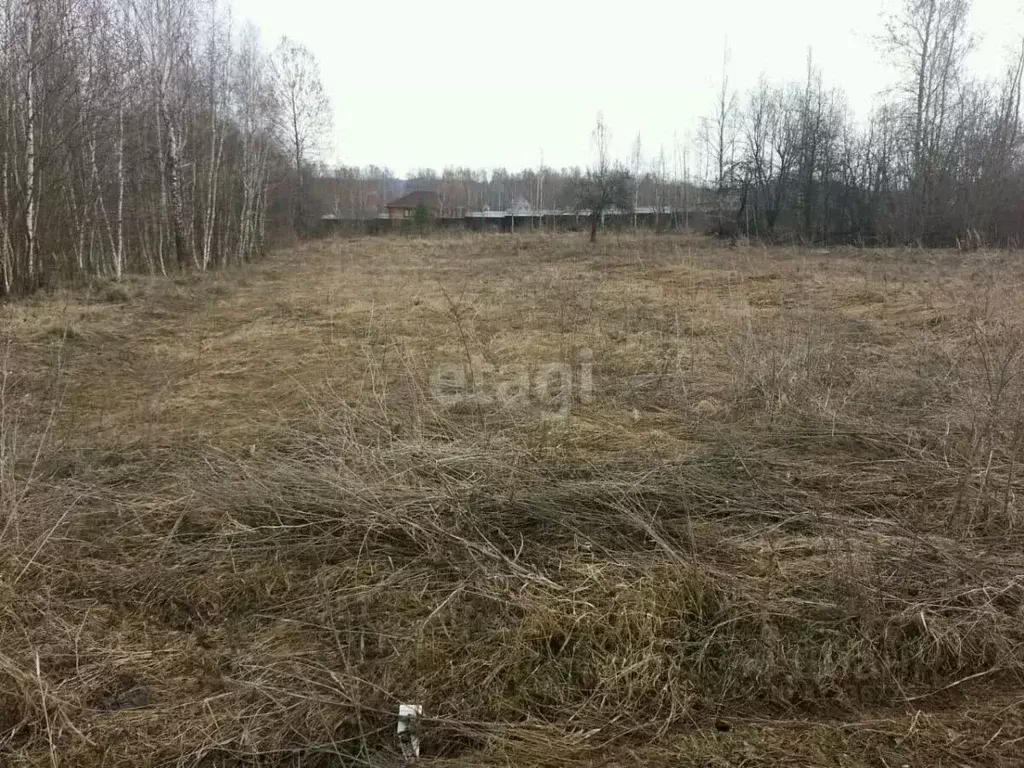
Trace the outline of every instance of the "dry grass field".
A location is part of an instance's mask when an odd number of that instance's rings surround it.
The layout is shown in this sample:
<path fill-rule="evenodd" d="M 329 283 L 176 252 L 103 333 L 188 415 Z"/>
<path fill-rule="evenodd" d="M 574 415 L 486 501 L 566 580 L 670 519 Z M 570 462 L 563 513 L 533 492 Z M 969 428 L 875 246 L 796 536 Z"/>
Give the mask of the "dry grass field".
<path fill-rule="evenodd" d="M 951 767 L 1024 765 L 1024 329 L 1024 263 L 1018 254 L 727 247 L 701 238 L 609 236 L 591 248 L 580 235 L 320 241 L 241 272 L 125 282 L 26 300 L 0 309 L 0 765 L 83 768 L 400 765 L 395 729 L 398 703 L 423 704 L 421 766 L 722 766 Z"/>

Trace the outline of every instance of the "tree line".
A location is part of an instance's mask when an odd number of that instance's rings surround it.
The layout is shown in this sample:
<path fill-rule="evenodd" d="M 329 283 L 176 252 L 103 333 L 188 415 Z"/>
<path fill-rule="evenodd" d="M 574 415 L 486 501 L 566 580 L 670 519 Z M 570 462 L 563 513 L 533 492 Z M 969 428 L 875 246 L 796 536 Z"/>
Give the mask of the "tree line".
<path fill-rule="evenodd" d="M 328 128 L 329 112 L 314 58 L 301 46 L 284 39 L 273 53 L 263 49 L 256 29 L 237 25 L 223 0 L 0 0 L 0 295 L 30 291 L 47 282 L 139 272 L 165 273 L 172 269 L 210 269 L 251 260 L 262 252 L 269 240 L 296 227 L 303 214 L 302 169 Z"/>
<path fill-rule="evenodd" d="M 449 167 L 438 173 L 431 169 L 419 169 L 400 180 L 392 170 L 378 166 L 318 168 L 312 182 L 312 199 L 319 212 L 350 219 L 372 218 L 381 213 L 389 202 L 409 190 L 427 190 L 437 192 L 444 215 L 457 216 L 472 210 L 507 210 L 528 207 L 534 210 L 570 210 L 577 204 L 579 184 L 586 178 L 587 170 L 576 167 L 556 169 L 541 165 L 536 168 L 513 172 L 501 167 L 492 170 Z M 682 210 L 687 203 L 695 207 L 702 199 L 703 190 L 694 180 L 688 183 L 672 174 L 667 161 L 661 163 L 657 157 L 630 177 L 631 198 L 636 206 Z"/>
<path fill-rule="evenodd" d="M 925 245 L 1019 245 L 1024 237 L 1024 170 L 1020 109 L 1024 43 L 1012 59 L 1001 82 L 985 82 L 972 78 L 965 65 L 974 41 L 967 30 L 970 0 L 905 0 L 900 13 L 888 20 L 882 48 L 902 74 L 896 89 L 873 111 L 864 127 L 855 122 L 840 88 L 828 88 L 809 54 L 805 82 L 775 85 L 763 80 L 747 94 L 730 93 L 724 76 L 713 116 L 703 122 L 701 135 L 711 167 L 707 180 L 732 228 L 767 237 L 794 237 L 810 241 L 845 239 L 870 243 L 917 243 Z"/>
<path fill-rule="evenodd" d="M 330 129 L 330 110 L 314 57 L 299 44 L 286 40 L 267 52 L 254 28 L 235 24 L 226 0 L 0 0 L 0 295 L 31 290 L 47 282 L 178 269 L 210 269 L 252 260 L 277 238 L 305 233 L 324 212 L 357 219 L 378 215 L 390 200 L 410 188 L 435 189 L 447 215 L 474 209 L 636 207 L 703 211 L 724 234 L 744 232 L 768 239 L 938 245 L 1020 244 L 1024 238 L 1024 158 L 1020 112 L 1024 46 L 1012 57 L 1001 80 L 981 83 L 968 72 L 970 0 L 906 0 L 887 26 L 883 47 L 900 73 L 899 87 L 887 95 L 862 124 L 855 120 L 841 89 L 827 86 L 811 55 L 801 82 L 777 83 L 765 78 L 744 94 L 731 89 L 726 63 L 711 114 L 702 120 L 694 140 L 648 154 L 638 135 L 626 160 L 608 158 L 608 129 L 600 118 L 594 135 L 596 160 L 589 168 L 469 169 L 422 170 L 401 181 L 385 168 L 328 168 L 317 163 Z"/>
<path fill-rule="evenodd" d="M 542 165 L 516 173 L 455 168 L 414 173 L 407 187 L 437 190 L 447 214 L 466 209 L 503 209 L 526 203 L 536 208 L 589 208 L 591 203 L 697 210 L 710 215 L 720 233 L 809 242 L 841 240 L 869 244 L 918 243 L 924 245 L 1024 245 L 1024 159 L 1020 113 L 1024 44 L 1007 63 L 1005 74 L 998 82 L 978 81 L 965 67 L 968 54 L 976 42 L 967 31 L 971 0 L 904 0 L 899 12 L 888 20 L 880 48 L 900 74 L 897 88 L 884 96 L 865 121 L 857 122 L 841 89 L 827 86 L 809 51 L 805 79 L 781 84 L 763 77 L 754 88 L 742 93 L 731 88 L 726 61 L 711 113 L 701 120 L 693 140 L 648 156 L 638 135 L 628 158 L 610 162 L 607 156 L 607 127 L 599 116 L 594 138 L 595 159 L 589 168 L 550 169 Z M 318 199 L 322 211 L 355 218 L 375 215 L 402 187 L 386 169 L 321 168 Z"/>

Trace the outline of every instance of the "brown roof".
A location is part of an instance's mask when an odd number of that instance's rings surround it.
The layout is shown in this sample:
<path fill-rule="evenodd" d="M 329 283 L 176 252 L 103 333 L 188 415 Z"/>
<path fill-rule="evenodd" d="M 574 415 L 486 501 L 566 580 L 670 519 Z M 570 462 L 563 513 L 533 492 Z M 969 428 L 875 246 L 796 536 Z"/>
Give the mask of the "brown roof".
<path fill-rule="evenodd" d="M 387 204 L 387 208 L 412 209 L 422 205 L 431 210 L 435 210 L 440 208 L 440 200 L 438 194 L 432 191 L 414 191 L 392 202 Z"/>

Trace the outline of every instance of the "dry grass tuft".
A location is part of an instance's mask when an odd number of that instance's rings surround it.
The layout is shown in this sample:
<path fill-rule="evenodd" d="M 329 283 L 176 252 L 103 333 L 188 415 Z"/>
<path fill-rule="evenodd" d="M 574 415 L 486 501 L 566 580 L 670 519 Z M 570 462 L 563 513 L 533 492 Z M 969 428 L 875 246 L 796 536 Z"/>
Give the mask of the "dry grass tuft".
<path fill-rule="evenodd" d="M 242 274 L 126 282 L 0 307 L 0 763 L 13 766 L 256 766 L 399 765 L 394 716 L 400 701 L 424 704 L 423 762 L 436 765 L 1017 765 L 1024 746 L 1024 525 L 1020 460 L 1024 432 L 1022 267 L 1001 254 L 723 249 L 701 239 L 612 236 L 592 249 L 575 237 L 515 236 L 352 240 L 310 244 Z M 486 401 L 443 401 L 430 384 L 443 365 L 484 373 Z M 571 386 L 507 397 L 561 364 L 571 370 Z M 568 401 L 567 418 L 549 416 Z"/>

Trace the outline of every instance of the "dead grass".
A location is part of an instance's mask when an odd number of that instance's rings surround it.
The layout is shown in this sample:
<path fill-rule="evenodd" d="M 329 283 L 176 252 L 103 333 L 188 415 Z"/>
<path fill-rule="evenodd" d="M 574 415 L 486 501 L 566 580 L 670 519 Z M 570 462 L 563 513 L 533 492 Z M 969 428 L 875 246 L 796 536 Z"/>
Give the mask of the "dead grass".
<path fill-rule="evenodd" d="M 423 762 L 437 765 L 612 765 L 773 766 L 1019 765 L 1024 749 L 1024 519 L 1021 504 L 1023 266 L 1005 254 L 725 248 L 701 239 L 609 237 L 592 248 L 576 237 L 516 236 L 328 241 L 283 254 L 244 273 L 107 285 L 0 307 L 0 763 L 12 766 L 303 766 L 400 764 L 394 721 L 399 701 L 424 704 Z M 445 404 L 432 394 L 431 377 L 444 364 L 464 365 L 506 382 L 566 363 L 575 380 L 567 419 L 545 418 L 553 405 L 534 396 Z M 591 358 L 593 393 L 579 389 Z"/>

